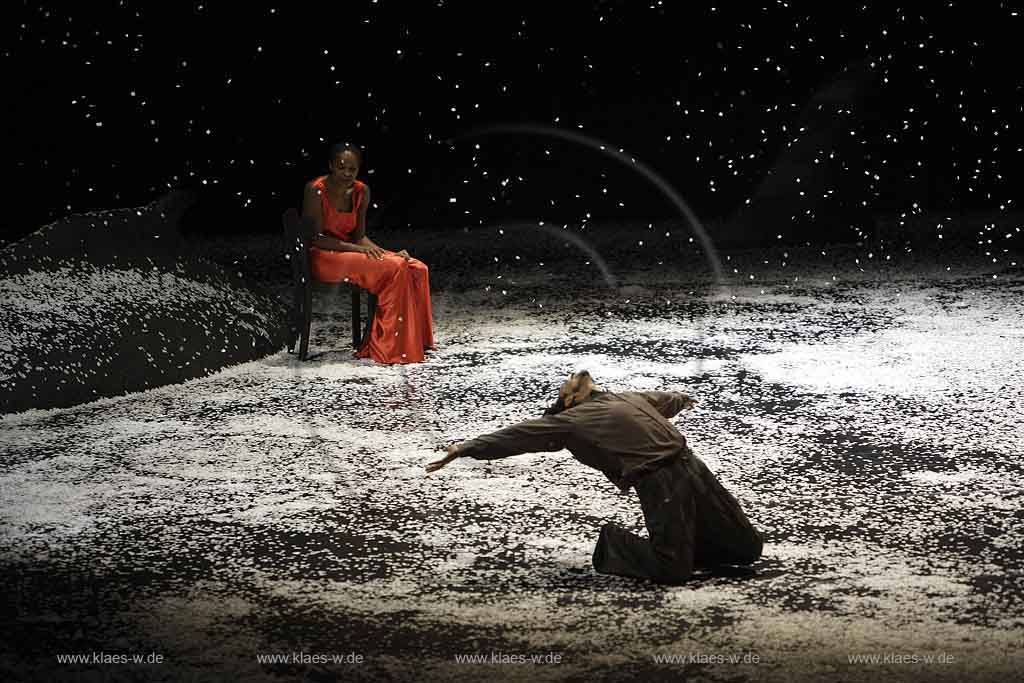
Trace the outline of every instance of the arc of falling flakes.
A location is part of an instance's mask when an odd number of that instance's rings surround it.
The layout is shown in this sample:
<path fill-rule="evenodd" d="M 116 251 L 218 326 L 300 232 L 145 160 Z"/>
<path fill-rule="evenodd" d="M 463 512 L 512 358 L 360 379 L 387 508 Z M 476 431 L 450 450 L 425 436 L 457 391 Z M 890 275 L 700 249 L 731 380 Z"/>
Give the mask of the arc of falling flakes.
<path fill-rule="evenodd" d="M 546 224 L 534 223 L 515 223 L 501 226 L 509 230 L 526 229 L 537 229 L 548 233 L 557 239 L 571 242 L 590 257 L 597 266 L 607 285 L 614 289 L 618 289 L 618 281 L 605 260 L 593 245 L 577 234 L 555 228 Z"/>
<path fill-rule="evenodd" d="M 612 144 L 600 139 L 574 131 L 559 128 L 545 124 L 531 123 L 495 123 L 471 129 L 446 141 L 451 145 L 460 140 L 506 134 L 534 135 L 564 140 L 593 150 L 607 156 L 640 174 L 657 188 L 683 216 L 704 250 L 714 275 L 715 284 L 719 287 L 722 294 L 726 293 L 726 281 L 720 260 L 715 246 L 704 226 L 685 200 L 664 178 L 638 159 L 625 153 Z"/>

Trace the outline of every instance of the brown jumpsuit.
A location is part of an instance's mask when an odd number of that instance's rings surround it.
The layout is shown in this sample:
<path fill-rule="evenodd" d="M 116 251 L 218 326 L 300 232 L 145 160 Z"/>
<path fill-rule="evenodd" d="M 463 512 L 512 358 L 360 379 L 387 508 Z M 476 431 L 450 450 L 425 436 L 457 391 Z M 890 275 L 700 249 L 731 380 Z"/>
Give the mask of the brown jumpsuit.
<path fill-rule="evenodd" d="M 577 460 L 601 471 L 624 492 L 634 486 L 639 497 L 650 539 L 642 538 L 611 522 L 603 527 L 592 557 L 597 572 L 637 577 L 664 583 L 680 583 L 691 577 L 694 567 L 752 563 L 761 556 L 764 535 L 754 528 L 734 498 L 687 445 L 683 435 L 668 421 L 684 407 L 684 394 L 673 392 L 595 392 L 589 400 L 562 412 L 525 421 L 466 442 L 460 447 L 460 455 L 486 461 L 524 453 L 568 449 Z"/>

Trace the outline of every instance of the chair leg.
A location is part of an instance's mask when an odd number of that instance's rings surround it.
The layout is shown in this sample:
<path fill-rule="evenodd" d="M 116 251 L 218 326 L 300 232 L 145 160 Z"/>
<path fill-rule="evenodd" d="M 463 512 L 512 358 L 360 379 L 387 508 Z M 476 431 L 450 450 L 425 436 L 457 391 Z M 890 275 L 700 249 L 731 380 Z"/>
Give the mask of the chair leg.
<path fill-rule="evenodd" d="M 298 319 L 300 312 L 294 305 L 289 312 L 288 321 L 288 335 L 287 350 L 289 354 L 294 353 L 298 338 L 299 328 Z"/>
<path fill-rule="evenodd" d="M 298 284 L 293 285 L 293 300 L 289 317 L 289 331 L 288 352 L 293 353 L 300 334 L 302 329 L 303 311 L 304 301 L 303 288 Z"/>
<path fill-rule="evenodd" d="M 352 333 L 352 340 L 353 348 L 358 349 L 360 345 L 361 337 L 361 304 L 360 289 L 353 286 L 351 290 L 351 311 Z"/>
<path fill-rule="evenodd" d="M 303 298 L 301 292 L 296 292 L 294 298 L 294 302 L 289 320 L 289 332 L 288 351 L 290 354 L 295 352 L 303 330 Z"/>
<path fill-rule="evenodd" d="M 304 293 L 304 304 L 302 310 L 303 319 L 302 322 L 302 332 L 299 353 L 300 361 L 305 361 L 307 357 L 311 325 L 311 310 L 312 298 L 311 285 L 307 282 Z"/>

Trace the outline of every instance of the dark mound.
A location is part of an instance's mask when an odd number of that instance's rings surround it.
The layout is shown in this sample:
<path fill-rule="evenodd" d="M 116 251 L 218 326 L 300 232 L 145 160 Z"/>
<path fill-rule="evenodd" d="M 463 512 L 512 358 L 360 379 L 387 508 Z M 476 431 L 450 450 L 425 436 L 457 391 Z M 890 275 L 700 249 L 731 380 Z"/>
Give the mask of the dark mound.
<path fill-rule="evenodd" d="M 204 258 L 179 234 L 175 226 L 190 201 L 189 195 L 175 193 L 144 207 L 78 214 L 48 225 L 0 251 L 0 297 L 6 302 L 0 312 L 0 413 L 70 406 L 102 398 L 181 382 L 272 353 L 286 344 L 288 333 L 285 307 L 279 300 Z"/>

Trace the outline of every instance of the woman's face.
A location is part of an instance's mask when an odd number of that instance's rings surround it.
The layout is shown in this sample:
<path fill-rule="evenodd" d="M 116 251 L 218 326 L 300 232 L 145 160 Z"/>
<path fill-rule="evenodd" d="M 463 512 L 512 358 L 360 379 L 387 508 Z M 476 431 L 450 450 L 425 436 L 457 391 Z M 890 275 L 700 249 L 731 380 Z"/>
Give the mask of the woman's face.
<path fill-rule="evenodd" d="M 346 187 L 352 184 L 359 172 L 359 164 L 358 157 L 352 152 L 346 150 L 335 156 L 334 160 L 330 163 L 330 168 L 332 175 L 341 185 Z"/>

